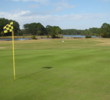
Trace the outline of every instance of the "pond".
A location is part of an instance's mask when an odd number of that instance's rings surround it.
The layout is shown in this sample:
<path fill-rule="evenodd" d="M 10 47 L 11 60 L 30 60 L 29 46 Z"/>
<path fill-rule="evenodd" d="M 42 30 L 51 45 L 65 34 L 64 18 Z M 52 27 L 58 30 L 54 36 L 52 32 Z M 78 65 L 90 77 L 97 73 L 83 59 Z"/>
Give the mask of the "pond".
<path fill-rule="evenodd" d="M 63 35 L 64 38 L 85 38 L 87 36 L 83 35 Z M 92 38 L 99 38 L 96 36 L 92 36 Z"/>
<path fill-rule="evenodd" d="M 13 40 L 32 40 L 32 38 L 16 38 Z M 11 38 L 2 38 L 4 39 L 0 39 L 2 41 L 11 41 L 13 39 Z"/>
<path fill-rule="evenodd" d="M 87 36 L 83 35 L 63 35 L 63 38 L 85 38 Z M 16 38 L 13 40 L 32 40 L 32 38 Z M 11 41 L 13 39 L 11 38 L 1 38 L 0 41 Z M 97 36 L 92 36 L 92 38 L 100 38 Z M 52 39 L 50 38 L 38 38 L 41 39 Z"/>

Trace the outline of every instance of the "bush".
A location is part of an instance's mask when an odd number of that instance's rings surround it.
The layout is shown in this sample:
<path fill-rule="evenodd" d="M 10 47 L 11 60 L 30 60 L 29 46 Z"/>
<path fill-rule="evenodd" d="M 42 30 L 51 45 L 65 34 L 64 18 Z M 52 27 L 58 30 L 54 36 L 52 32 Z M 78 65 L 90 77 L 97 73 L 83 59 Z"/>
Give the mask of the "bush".
<path fill-rule="evenodd" d="M 86 38 L 92 38 L 92 36 L 90 35 L 86 35 L 85 39 Z"/>
<path fill-rule="evenodd" d="M 35 35 L 32 35 L 32 39 L 37 39 Z"/>

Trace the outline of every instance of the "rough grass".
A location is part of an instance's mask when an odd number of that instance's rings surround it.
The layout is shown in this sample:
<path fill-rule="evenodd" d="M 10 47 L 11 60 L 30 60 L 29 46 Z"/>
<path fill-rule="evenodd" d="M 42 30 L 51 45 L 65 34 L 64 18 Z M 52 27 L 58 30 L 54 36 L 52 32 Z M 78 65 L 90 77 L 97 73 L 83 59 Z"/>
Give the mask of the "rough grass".
<path fill-rule="evenodd" d="M 65 39 L 63 43 L 61 39 L 56 39 L 54 40 L 43 40 L 17 41 L 15 42 L 16 54 L 16 78 L 18 78 L 14 81 L 13 79 L 12 60 L 11 42 L 1 41 L 0 42 L 0 47 L 2 47 L 2 49 L 0 49 L 0 100 L 110 100 L 110 47 L 105 45 L 100 45 L 100 43 L 106 42 L 104 41 L 109 41 L 109 39 L 103 39 L 105 40 L 99 39 L 83 39 L 67 40 Z"/>

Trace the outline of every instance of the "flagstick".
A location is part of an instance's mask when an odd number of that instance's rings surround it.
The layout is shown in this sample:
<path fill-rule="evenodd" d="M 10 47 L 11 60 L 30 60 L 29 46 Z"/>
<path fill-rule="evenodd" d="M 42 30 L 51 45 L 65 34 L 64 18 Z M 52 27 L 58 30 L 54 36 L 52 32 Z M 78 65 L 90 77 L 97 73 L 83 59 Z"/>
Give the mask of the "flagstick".
<path fill-rule="evenodd" d="M 14 80 L 16 80 L 16 75 L 15 62 L 15 53 L 14 40 L 14 31 L 12 31 L 12 48 L 13 60 L 13 70 Z"/>

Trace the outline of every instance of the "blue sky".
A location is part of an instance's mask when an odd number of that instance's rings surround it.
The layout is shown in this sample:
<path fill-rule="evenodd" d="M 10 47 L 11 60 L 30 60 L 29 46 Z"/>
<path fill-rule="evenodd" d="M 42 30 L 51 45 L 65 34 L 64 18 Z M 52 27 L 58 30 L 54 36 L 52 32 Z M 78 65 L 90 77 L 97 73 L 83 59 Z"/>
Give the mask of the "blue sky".
<path fill-rule="evenodd" d="M 105 23 L 105 22 L 110 24 L 110 0 L 0 0 L 0 18 L 5 18 L 12 19 L 18 21 L 22 29 L 23 25 L 23 24 L 35 22 L 39 22 L 43 24 L 44 26 L 49 25 L 57 25 L 61 27 L 63 29 L 72 29 L 70 28 L 77 29 L 85 29 L 93 27 L 101 27 L 102 24 Z"/>

